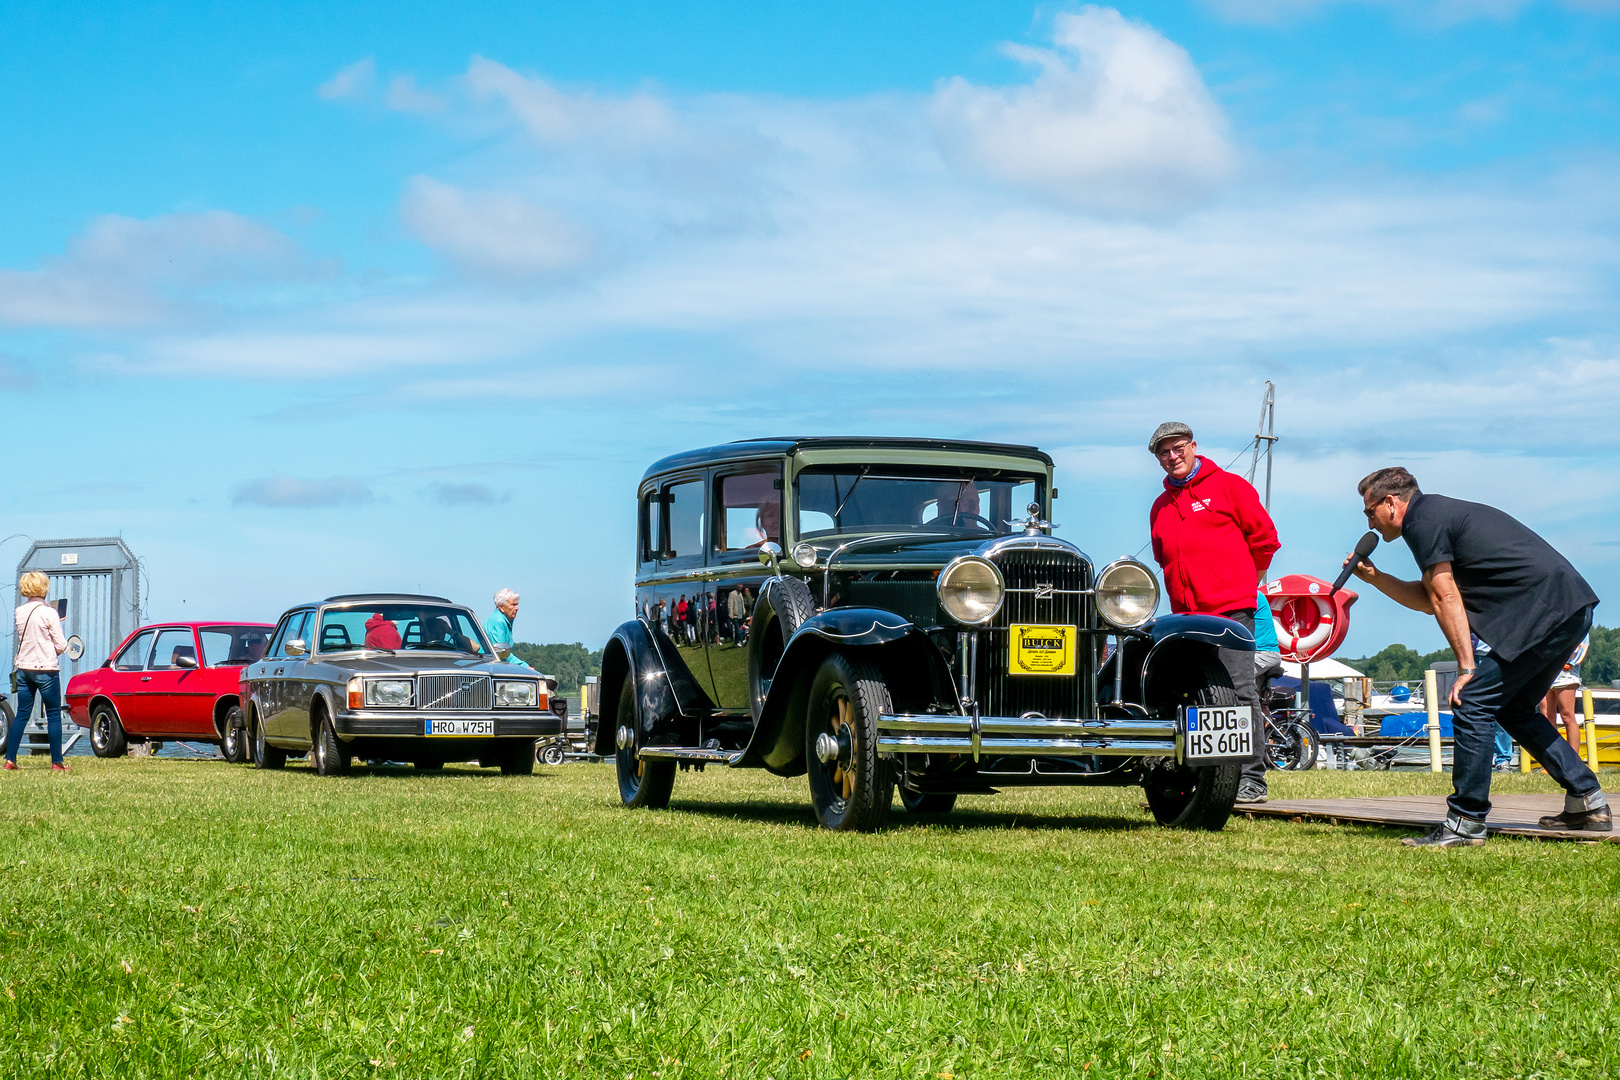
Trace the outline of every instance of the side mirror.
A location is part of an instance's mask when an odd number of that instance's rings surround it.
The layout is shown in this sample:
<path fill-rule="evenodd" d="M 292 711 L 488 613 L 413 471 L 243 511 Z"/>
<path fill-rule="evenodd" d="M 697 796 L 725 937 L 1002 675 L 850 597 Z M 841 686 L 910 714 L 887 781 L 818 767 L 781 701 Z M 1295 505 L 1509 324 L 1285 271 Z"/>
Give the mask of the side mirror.
<path fill-rule="evenodd" d="M 760 545 L 758 557 L 761 564 L 780 577 L 779 561 L 783 552 L 778 544 L 768 541 Z"/>
<path fill-rule="evenodd" d="M 194 669 L 198 667 L 198 661 L 196 657 L 191 655 L 181 654 L 175 658 L 175 666 L 179 668 L 188 669 Z"/>
<path fill-rule="evenodd" d="M 297 657 L 305 655 L 308 651 L 306 642 L 301 639 L 294 639 L 287 642 L 284 647 L 285 654 L 289 657 Z"/>

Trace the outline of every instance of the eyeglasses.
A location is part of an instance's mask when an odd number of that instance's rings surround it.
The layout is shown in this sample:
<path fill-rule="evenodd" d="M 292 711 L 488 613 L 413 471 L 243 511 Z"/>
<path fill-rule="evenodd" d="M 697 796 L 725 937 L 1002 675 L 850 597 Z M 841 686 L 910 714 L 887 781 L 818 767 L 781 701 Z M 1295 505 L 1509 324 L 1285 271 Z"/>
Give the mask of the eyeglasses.
<path fill-rule="evenodd" d="M 1183 441 L 1170 445 L 1162 445 L 1155 452 L 1156 457 L 1163 459 L 1169 457 L 1178 457 L 1185 453 L 1193 444 L 1191 441 Z"/>
<path fill-rule="evenodd" d="M 1364 505 L 1364 514 L 1368 521 L 1374 520 L 1378 508 L 1383 505 L 1383 499 L 1370 505 Z"/>

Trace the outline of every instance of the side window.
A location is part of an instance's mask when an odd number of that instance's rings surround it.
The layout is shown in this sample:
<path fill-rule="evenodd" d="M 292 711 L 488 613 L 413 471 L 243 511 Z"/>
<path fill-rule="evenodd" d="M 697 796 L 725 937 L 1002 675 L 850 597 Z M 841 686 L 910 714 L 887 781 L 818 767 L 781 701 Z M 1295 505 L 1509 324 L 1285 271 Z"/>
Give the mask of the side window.
<path fill-rule="evenodd" d="M 302 638 L 304 625 L 308 615 L 308 611 L 299 611 L 288 617 L 277 630 L 276 636 L 268 655 L 275 657 L 285 657 L 285 646 L 288 641 Z"/>
<path fill-rule="evenodd" d="M 640 535 L 639 562 L 645 564 L 656 562 L 659 556 L 662 537 L 663 506 L 658 493 L 655 489 L 641 498 L 639 519 Z"/>
<path fill-rule="evenodd" d="M 114 661 L 114 669 L 122 671 L 136 671 L 144 669 L 149 649 L 155 635 L 155 631 L 145 631 L 136 636 L 117 656 Z"/>
<path fill-rule="evenodd" d="M 704 534 L 704 512 L 703 483 L 699 479 L 670 485 L 664 492 L 668 547 L 663 554 L 663 562 L 701 556 L 703 552 Z"/>
<path fill-rule="evenodd" d="M 165 629 L 158 633 L 151 663 L 151 670 L 168 670 L 181 668 L 181 658 L 190 658 L 194 667 L 197 660 L 195 642 L 190 627 Z"/>
<path fill-rule="evenodd" d="M 714 550 L 725 552 L 754 550 L 767 541 L 781 543 L 781 472 L 779 467 L 720 476 L 716 482 Z"/>

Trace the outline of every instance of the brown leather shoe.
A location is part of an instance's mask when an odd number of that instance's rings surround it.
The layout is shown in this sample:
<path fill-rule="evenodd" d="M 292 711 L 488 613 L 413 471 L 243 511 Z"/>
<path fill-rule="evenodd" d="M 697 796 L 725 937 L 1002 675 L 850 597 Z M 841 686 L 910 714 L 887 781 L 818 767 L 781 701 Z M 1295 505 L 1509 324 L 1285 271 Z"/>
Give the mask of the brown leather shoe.
<path fill-rule="evenodd" d="M 1591 810 L 1573 812 L 1567 810 L 1555 815 L 1542 816 L 1539 820 L 1540 827 L 1549 830 L 1608 832 L 1612 831 L 1612 816 L 1610 807 L 1607 805 Z"/>

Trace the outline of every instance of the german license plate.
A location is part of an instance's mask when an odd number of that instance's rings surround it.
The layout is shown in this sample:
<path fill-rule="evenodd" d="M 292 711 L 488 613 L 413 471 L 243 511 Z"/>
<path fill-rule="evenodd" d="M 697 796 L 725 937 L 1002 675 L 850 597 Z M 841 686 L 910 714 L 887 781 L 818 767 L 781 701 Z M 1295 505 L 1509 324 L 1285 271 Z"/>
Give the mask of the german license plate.
<path fill-rule="evenodd" d="M 494 736 L 494 721 L 490 719 L 427 719 L 425 734 L 429 736 Z"/>
<path fill-rule="evenodd" d="M 1183 760 L 1190 764 L 1201 764 L 1215 761 L 1243 759 L 1252 755 L 1254 747 L 1253 723 L 1250 707 L 1186 707 Z"/>
<path fill-rule="evenodd" d="M 1009 627 L 1010 643 L 1009 676 L 1074 676 L 1076 668 L 1076 630 L 1075 626 L 1023 625 L 1016 624 Z"/>

